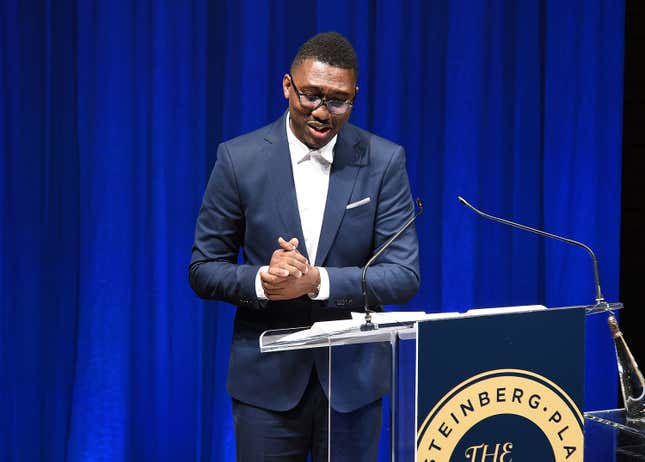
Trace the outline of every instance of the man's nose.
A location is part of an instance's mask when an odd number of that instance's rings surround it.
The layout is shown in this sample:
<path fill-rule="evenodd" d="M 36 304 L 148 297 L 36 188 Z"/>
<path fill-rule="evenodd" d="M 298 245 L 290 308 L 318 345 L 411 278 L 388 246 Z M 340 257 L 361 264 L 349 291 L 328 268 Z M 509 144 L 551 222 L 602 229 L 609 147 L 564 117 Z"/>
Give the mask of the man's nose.
<path fill-rule="evenodd" d="M 331 115 L 326 105 L 322 104 L 318 107 L 313 111 L 312 110 L 312 114 L 316 119 L 323 120 L 327 120 L 331 118 Z"/>

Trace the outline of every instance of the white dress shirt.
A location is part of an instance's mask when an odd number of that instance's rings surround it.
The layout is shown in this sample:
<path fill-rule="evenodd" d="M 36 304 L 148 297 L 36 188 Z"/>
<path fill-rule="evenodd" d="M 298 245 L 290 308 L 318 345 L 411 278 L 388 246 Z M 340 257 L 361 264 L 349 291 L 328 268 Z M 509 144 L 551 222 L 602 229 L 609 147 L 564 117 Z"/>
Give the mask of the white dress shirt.
<path fill-rule="evenodd" d="M 321 231 L 328 189 L 331 166 L 333 162 L 334 150 L 337 139 L 337 134 L 326 145 L 317 150 L 312 150 L 300 141 L 293 133 L 290 126 L 290 118 L 287 113 L 286 122 L 286 129 L 290 153 L 292 169 L 302 230 L 310 265 L 314 265 Z M 318 267 L 320 274 L 320 286 L 318 294 L 312 299 L 319 300 L 328 300 L 330 291 L 328 274 L 325 268 Z M 262 266 L 257 274 L 255 282 L 257 296 L 262 299 L 266 299 L 261 282 L 260 273 L 268 270 L 268 266 Z"/>

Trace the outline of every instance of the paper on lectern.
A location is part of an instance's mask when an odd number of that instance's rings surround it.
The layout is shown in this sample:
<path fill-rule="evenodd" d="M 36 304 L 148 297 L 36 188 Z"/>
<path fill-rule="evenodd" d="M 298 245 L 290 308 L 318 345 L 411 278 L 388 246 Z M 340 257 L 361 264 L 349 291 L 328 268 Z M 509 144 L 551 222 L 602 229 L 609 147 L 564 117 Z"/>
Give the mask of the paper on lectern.
<path fill-rule="evenodd" d="M 505 314 L 527 312 L 542 310 L 546 310 L 548 307 L 541 305 L 523 305 L 521 306 L 495 307 L 493 308 L 473 308 L 468 310 L 465 314 L 467 316 L 480 316 L 484 315 Z"/>

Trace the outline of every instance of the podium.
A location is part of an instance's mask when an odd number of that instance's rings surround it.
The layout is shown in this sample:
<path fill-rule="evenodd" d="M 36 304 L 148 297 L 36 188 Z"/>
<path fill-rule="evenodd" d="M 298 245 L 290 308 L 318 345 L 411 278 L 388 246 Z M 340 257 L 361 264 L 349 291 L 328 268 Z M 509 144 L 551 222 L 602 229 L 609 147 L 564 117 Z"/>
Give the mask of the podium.
<path fill-rule="evenodd" d="M 260 339 L 260 350 L 267 353 L 306 348 L 321 348 L 327 351 L 327 369 L 322 378 L 328 397 L 328 459 L 335 462 L 349 459 L 349 447 L 357 443 L 346 420 L 354 410 L 348 405 L 352 396 L 383 396 L 381 401 L 383 421 L 378 444 L 378 460 L 434 462 L 445 461 L 600 461 L 625 460 L 623 451 L 645 454 L 645 433 L 631 432 L 629 426 L 616 425 L 621 410 L 583 414 L 585 318 L 620 309 L 623 305 L 613 304 L 600 311 L 586 306 L 551 308 L 536 306 L 470 310 L 464 313 L 374 313 L 373 320 L 379 328 L 362 331 L 363 315 L 347 320 L 317 323 L 310 327 L 265 332 Z M 375 367 L 382 372 L 378 383 L 370 383 Z M 367 425 L 369 421 L 356 420 L 356 425 Z M 335 427 L 343 427 L 343 432 L 337 433 Z M 619 437 L 628 442 L 619 445 Z"/>

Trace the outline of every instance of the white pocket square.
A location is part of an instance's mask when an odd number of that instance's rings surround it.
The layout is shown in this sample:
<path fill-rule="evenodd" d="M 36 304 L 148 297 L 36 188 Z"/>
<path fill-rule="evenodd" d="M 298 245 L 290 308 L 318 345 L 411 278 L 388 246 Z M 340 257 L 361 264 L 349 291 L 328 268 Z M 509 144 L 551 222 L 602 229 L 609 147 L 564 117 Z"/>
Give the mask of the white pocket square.
<path fill-rule="evenodd" d="M 365 198 L 360 200 L 349 204 L 346 207 L 347 210 L 355 208 L 366 204 L 370 202 L 371 200 L 370 196 Z"/>

